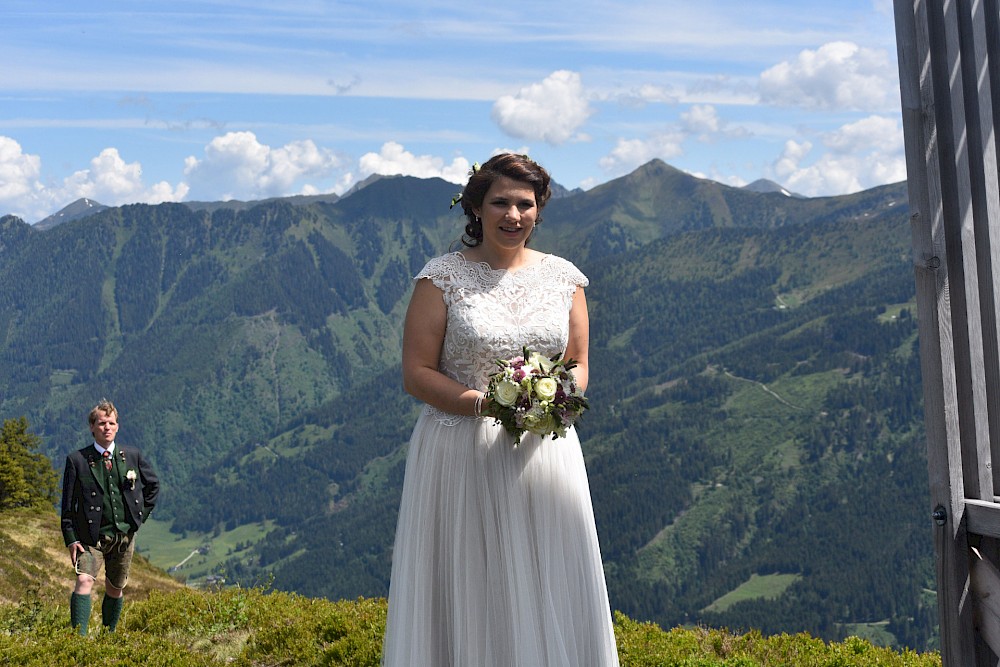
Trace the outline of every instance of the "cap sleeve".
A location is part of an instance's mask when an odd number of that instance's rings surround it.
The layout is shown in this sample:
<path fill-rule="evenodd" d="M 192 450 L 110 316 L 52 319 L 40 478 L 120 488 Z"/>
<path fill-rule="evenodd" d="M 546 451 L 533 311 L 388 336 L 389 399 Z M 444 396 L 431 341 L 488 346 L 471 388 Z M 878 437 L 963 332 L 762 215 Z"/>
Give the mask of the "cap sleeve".
<path fill-rule="evenodd" d="M 445 255 L 433 258 L 427 262 L 421 270 L 414 278 L 414 280 L 429 279 L 440 289 L 445 289 L 448 283 L 454 278 L 457 265 L 455 253 L 450 253 Z"/>
<path fill-rule="evenodd" d="M 589 284 L 589 279 L 573 263 L 566 259 L 553 256 L 559 265 L 559 270 L 569 284 L 580 287 L 587 287 Z"/>

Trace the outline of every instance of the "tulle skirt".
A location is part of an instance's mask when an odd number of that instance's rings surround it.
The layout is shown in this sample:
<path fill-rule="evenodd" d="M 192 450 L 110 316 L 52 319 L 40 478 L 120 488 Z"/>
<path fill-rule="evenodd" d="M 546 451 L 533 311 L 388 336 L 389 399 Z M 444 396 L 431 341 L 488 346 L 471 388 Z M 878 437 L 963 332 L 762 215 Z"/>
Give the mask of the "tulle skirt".
<path fill-rule="evenodd" d="M 554 440 L 526 434 L 515 449 L 509 436 L 493 420 L 465 418 L 454 425 L 441 424 L 425 409 L 418 421 L 410 442 L 393 556 L 383 663 L 387 667 L 593 667 L 619 665 L 588 483 L 578 437 L 572 428 L 567 437 Z"/>

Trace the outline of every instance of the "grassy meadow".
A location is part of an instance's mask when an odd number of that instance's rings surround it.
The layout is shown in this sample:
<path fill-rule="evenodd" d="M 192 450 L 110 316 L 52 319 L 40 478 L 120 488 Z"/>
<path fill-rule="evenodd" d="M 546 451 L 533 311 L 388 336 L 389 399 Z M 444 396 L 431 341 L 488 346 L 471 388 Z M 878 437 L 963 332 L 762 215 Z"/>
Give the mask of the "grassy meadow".
<path fill-rule="evenodd" d="M 386 600 L 378 598 L 330 601 L 259 587 L 217 586 L 197 588 L 184 585 L 141 555 L 136 558 L 118 631 L 112 635 L 101 629 L 99 603 L 94 605 L 88 637 L 80 637 L 69 625 L 69 596 L 73 578 L 54 512 L 48 510 L 14 510 L 0 513 L 0 549 L 6 555 L 0 562 L 0 665 L 14 667 L 122 666 L 141 664 L 147 667 L 208 667 L 323 666 L 378 667 L 386 615 Z M 805 634 L 764 636 L 755 631 L 744 635 L 701 627 L 665 629 L 615 613 L 615 630 L 622 667 L 875 667 L 940 667 L 940 655 L 882 648 L 865 637 L 877 629 L 858 627 L 858 636 L 829 644 Z M 213 558 L 263 535 L 267 526 L 212 535 L 174 536 L 165 523 L 154 523 L 143 528 L 147 546 L 155 543 L 164 563 L 178 562 L 208 542 L 209 553 L 191 559 L 178 573 L 192 578 L 211 570 Z M 755 596 L 774 595 L 791 582 L 783 575 L 754 578 L 714 604 L 724 605 Z M 95 588 L 95 599 L 104 594 L 100 582 Z"/>

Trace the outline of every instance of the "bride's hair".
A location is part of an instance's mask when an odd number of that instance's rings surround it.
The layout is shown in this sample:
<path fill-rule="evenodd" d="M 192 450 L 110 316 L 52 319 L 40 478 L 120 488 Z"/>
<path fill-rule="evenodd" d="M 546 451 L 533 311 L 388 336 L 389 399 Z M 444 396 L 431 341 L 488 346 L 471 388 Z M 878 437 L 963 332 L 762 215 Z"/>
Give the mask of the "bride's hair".
<path fill-rule="evenodd" d="M 529 184 L 534 191 L 536 203 L 539 213 L 535 221 L 536 226 L 541 222 L 541 211 L 551 196 L 550 176 L 545 169 L 525 155 L 502 153 L 493 157 L 477 169 L 473 169 L 469 180 L 462 192 L 460 201 L 467 220 L 462 241 L 466 247 L 475 247 L 482 243 L 483 233 L 481 220 L 474 214 L 474 209 L 482 207 L 486 194 L 497 177 L 504 176 L 512 180 Z"/>

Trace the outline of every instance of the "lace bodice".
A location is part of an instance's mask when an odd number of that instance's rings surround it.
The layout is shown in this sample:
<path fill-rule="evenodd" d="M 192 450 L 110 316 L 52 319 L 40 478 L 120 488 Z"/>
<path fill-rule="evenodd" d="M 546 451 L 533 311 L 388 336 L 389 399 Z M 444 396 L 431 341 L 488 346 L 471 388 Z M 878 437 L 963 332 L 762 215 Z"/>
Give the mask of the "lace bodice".
<path fill-rule="evenodd" d="M 570 262 L 553 255 L 544 255 L 540 261 L 512 272 L 492 269 L 488 264 L 467 260 L 459 251 L 431 259 L 416 278 L 429 279 L 443 292 L 447 311 L 447 325 L 439 366 L 443 373 L 467 386 L 481 390 L 486 390 L 489 375 L 497 370 L 496 359 L 517 356 L 524 346 L 548 356 L 564 353 L 569 335 L 569 312 L 577 286 L 586 286 L 589 280 Z"/>

